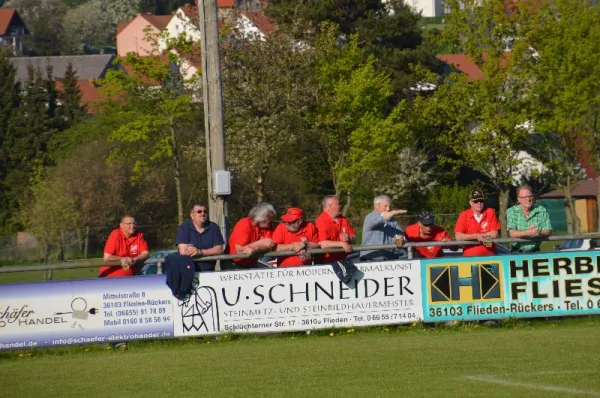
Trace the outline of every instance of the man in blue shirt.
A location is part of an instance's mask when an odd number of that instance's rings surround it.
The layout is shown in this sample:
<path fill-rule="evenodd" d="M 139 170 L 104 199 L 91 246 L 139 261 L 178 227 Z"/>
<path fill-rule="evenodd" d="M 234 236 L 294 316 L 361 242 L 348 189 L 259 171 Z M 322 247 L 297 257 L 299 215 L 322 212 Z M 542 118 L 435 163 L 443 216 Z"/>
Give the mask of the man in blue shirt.
<path fill-rule="evenodd" d="M 404 239 L 404 233 L 397 221 L 392 218 L 396 215 L 408 213 L 403 209 L 391 210 L 392 205 L 391 198 L 385 195 L 380 195 L 374 198 L 374 210 L 366 216 L 363 224 L 362 245 L 389 245 L 394 244 L 401 245 Z M 407 254 L 403 248 L 398 250 L 385 250 L 361 251 L 361 260 L 370 261 L 378 261 L 396 259 Z"/>
<path fill-rule="evenodd" d="M 208 210 L 206 205 L 199 203 L 192 205 L 190 216 L 190 220 L 185 221 L 179 226 L 176 237 L 176 243 L 180 255 L 194 257 L 196 265 L 196 270 L 201 272 L 214 271 L 216 261 L 201 261 L 201 257 L 223 254 L 224 248 L 224 241 L 219 226 L 215 223 L 208 220 Z"/>

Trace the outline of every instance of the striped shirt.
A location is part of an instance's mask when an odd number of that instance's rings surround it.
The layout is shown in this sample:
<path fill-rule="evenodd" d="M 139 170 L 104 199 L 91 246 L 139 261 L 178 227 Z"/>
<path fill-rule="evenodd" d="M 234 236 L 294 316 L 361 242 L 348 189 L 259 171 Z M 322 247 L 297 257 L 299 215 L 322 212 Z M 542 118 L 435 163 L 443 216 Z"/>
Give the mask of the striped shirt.
<path fill-rule="evenodd" d="M 540 205 L 534 204 L 530 210 L 529 217 L 525 217 L 520 204 L 517 204 L 507 210 L 507 230 L 523 231 L 527 230 L 530 225 L 535 225 L 540 232 L 546 230 L 552 230 L 552 228 L 549 215 L 546 209 Z M 541 241 L 526 243 L 517 243 L 513 244 L 513 247 L 523 252 L 539 251 Z"/>

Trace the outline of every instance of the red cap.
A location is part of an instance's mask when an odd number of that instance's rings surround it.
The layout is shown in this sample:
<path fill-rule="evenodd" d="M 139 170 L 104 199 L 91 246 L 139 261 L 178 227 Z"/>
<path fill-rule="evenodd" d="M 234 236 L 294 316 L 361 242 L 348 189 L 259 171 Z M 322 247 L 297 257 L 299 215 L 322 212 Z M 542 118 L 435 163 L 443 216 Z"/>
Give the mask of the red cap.
<path fill-rule="evenodd" d="M 304 217 L 302 209 L 298 208 L 293 208 L 293 207 L 288 209 L 286 214 L 282 215 L 281 218 L 284 222 L 292 223 L 293 222 Z"/>

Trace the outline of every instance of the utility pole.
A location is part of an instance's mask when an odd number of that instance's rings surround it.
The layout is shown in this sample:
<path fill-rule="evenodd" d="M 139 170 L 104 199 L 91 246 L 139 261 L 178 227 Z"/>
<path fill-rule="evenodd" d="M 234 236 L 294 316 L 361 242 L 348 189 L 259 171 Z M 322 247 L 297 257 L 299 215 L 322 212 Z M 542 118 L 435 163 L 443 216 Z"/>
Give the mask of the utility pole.
<path fill-rule="evenodd" d="M 199 24 L 201 35 L 202 74 L 207 162 L 208 196 L 209 218 L 220 226 L 224 239 L 228 236 L 226 228 L 227 217 L 226 196 L 221 192 L 215 192 L 215 185 L 221 185 L 215 183 L 215 171 L 225 171 L 225 153 L 221 73 L 217 7 L 216 0 L 198 0 Z"/>

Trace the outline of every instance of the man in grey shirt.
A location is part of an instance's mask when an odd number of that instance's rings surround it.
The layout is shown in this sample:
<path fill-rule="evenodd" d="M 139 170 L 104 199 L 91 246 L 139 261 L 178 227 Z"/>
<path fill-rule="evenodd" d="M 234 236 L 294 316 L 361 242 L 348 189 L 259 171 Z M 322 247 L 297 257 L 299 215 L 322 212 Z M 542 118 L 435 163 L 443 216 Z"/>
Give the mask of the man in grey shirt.
<path fill-rule="evenodd" d="M 363 224 L 362 245 L 386 245 L 397 244 L 397 241 L 403 242 L 404 238 L 404 233 L 397 221 L 392 218 L 396 215 L 408 213 L 404 209 L 392 210 L 392 203 L 390 197 L 384 195 L 380 195 L 374 198 L 374 210 L 366 216 Z M 364 261 L 378 261 L 396 259 L 406 255 L 405 249 L 397 249 L 395 250 L 383 250 L 361 251 L 360 255 L 360 259 Z"/>

